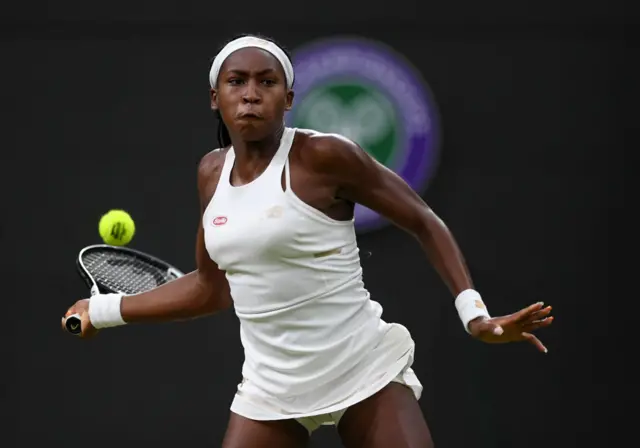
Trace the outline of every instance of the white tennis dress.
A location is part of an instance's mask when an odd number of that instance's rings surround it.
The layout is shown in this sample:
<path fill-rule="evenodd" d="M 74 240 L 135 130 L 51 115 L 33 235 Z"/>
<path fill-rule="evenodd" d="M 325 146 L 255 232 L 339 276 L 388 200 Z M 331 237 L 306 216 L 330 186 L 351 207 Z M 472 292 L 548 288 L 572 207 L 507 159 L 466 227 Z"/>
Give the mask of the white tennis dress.
<path fill-rule="evenodd" d="M 388 324 L 381 319 L 382 308 L 364 287 L 353 221 L 336 221 L 300 200 L 291 189 L 288 157 L 296 130 L 286 127 L 279 147 L 268 167 L 257 179 L 243 186 L 231 186 L 230 177 L 235 158 L 233 147 L 228 151 L 216 191 L 203 216 L 206 248 L 210 256 L 226 273 L 240 326 L 240 334 L 245 354 L 243 377 L 231 407 L 233 412 L 254 420 L 296 419 L 311 431 L 321 424 L 336 424 L 347 408 L 374 394 L 392 381 L 408 385 L 420 397 L 422 386 L 410 368 L 413 361 L 414 343 L 407 329 L 399 324 Z M 283 171 L 285 176 L 285 188 L 281 187 Z"/>

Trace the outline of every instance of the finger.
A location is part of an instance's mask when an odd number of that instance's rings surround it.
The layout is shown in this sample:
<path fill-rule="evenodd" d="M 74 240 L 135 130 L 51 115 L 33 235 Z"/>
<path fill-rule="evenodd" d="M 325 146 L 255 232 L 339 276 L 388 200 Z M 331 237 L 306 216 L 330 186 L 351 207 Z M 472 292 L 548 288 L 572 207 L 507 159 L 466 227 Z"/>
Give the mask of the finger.
<path fill-rule="evenodd" d="M 527 332 L 531 332 L 537 330 L 537 329 L 549 326 L 553 322 L 554 318 L 552 317 L 547 317 L 547 318 L 540 320 L 531 322 L 526 324 L 522 326 L 522 331 Z"/>
<path fill-rule="evenodd" d="M 82 326 L 83 334 L 87 335 L 87 334 L 91 332 L 91 327 L 88 312 L 85 311 L 82 315 Z"/>
<path fill-rule="evenodd" d="M 531 343 L 538 348 L 538 350 L 544 353 L 547 353 L 548 351 L 547 349 L 536 336 L 530 333 L 524 332 L 523 331 L 522 336 L 523 338 Z"/>
<path fill-rule="evenodd" d="M 552 310 L 552 306 L 548 306 L 538 311 L 532 313 L 527 316 L 526 321 L 531 322 L 544 319 L 546 317 L 550 314 Z"/>
<path fill-rule="evenodd" d="M 510 321 L 518 322 L 526 318 L 533 313 L 539 311 L 545 303 L 543 302 L 538 302 L 531 305 L 515 313 L 510 316 Z"/>
<path fill-rule="evenodd" d="M 81 331 L 82 337 L 86 338 L 91 337 L 96 333 L 95 329 L 91 324 L 88 312 L 86 310 L 82 313 L 81 318 Z"/>

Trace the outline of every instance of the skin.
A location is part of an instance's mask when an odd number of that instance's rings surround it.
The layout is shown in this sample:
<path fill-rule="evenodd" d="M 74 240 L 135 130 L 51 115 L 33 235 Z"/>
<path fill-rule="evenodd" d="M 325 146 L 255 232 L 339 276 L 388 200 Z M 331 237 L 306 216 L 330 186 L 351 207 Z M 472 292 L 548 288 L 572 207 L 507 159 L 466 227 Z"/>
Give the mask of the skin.
<path fill-rule="evenodd" d="M 295 136 L 290 155 L 291 190 L 304 202 L 336 220 L 350 220 L 353 216 L 354 204 L 359 203 L 379 213 L 416 238 L 454 297 L 473 286 L 466 264 L 454 238 L 444 223 L 422 199 L 396 174 L 377 162 L 355 143 L 340 136 L 300 130 Z M 295 94 L 287 87 L 283 69 L 275 58 L 263 50 L 248 48 L 233 53 L 221 67 L 217 88 L 211 90 L 211 108 L 220 111 L 231 136 L 236 157 L 230 180 L 234 186 L 246 184 L 257 178 L 268 166 L 279 145 L 285 111 L 291 108 Z M 201 216 L 196 241 L 196 270 L 181 278 L 151 291 L 123 298 L 120 309 L 126 323 L 184 320 L 213 314 L 229 307 L 232 302 L 226 276 L 209 257 L 205 247 Z M 407 447 L 433 447 L 431 435 L 416 399 L 407 387 L 393 382 L 375 395 L 349 408 L 340 421 L 338 431 L 346 448 Z M 530 342 L 542 352 L 548 351 L 532 332 L 552 323 L 551 308 L 539 302 L 510 315 L 491 318 L 478 318 L 470 322 L 468 328 L 474 338 L 487 343 Z M 302 426 L 293 420 L 258 422 L 231 413 L 223 448 L 268 447 L 300 447 L 307 445 L 308 433 Z M 205 154 L 198 168 L 198 188 L 202 213 L 214 195 L 228 147 Z M 82 338 L 97 334 L 88 317 L 88 300 L 82 299 L 69 309 L 62 321 L 71 314 L 80 313 L 82 320 Z"/>

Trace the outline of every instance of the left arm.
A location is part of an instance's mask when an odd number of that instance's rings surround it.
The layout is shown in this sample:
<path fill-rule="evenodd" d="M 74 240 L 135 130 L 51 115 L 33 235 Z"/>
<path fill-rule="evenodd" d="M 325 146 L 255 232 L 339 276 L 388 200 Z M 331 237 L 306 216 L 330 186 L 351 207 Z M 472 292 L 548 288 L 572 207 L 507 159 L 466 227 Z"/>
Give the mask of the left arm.
<path fill-rule="evenodd" d="M 336 188 L 336 197 L 368 207 L 385 217 L 415 237 L 420 243 L 432 264 L 456 299 L 456 305 L 461 315 L 466 314 L 466 329 L 472 334 L 487 342 L 507 342 L 511 340 L 531 339 L 541 350 L 547 351 L 538 340 L 527 332 L 551 323 L 552 318 L 545 319 L 550 311 L 550 307 L 543 309 L 541 303 L 535 304 L 512 315 L 491 320 L 478 293 L 474 291 L 473 283 L 463 256 L 455 239 L 445 224 L 411 187 L 398 175 L 379 163 L 353 142 L 338 136 L 326 135 L 313 137 L 317 142 L 320 170 L 329 174 Z M 465 312 L 460 311 L 466 298 L 468 306 Z M 514 327 L 513 323 L 523 324 Z"/>
<path fill-rule="evenodd" d="M 473 289 L 473 283 L 463 256 L 456 241 L 446 225 L 415 191 L 398 175 L 375 160 L 359 147 L 345 140 L 340 140 L 341 148 L 340 153 L 342 169 L 335 169 L 338 188 L 337 197 L 368 207 L 382 215 L 417 239 L 432 264 L 454 297 L 468 289 Z"/>

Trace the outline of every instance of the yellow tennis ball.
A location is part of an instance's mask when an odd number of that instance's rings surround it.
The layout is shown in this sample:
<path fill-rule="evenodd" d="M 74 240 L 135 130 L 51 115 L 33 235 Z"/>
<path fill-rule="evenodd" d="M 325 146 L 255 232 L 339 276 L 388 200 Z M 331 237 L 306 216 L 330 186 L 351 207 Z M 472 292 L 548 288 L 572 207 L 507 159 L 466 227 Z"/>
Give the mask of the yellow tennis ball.
<path fill-rule="evenodd" d="M 129 214 L 123 210 L 111 210 L 102 216 L 99 223 L 99 233 L 105 243 L 109 245 L 118 246 L 123 246 L 128 244 L 133 239 L 135 232 L 135 223 Z"/>

